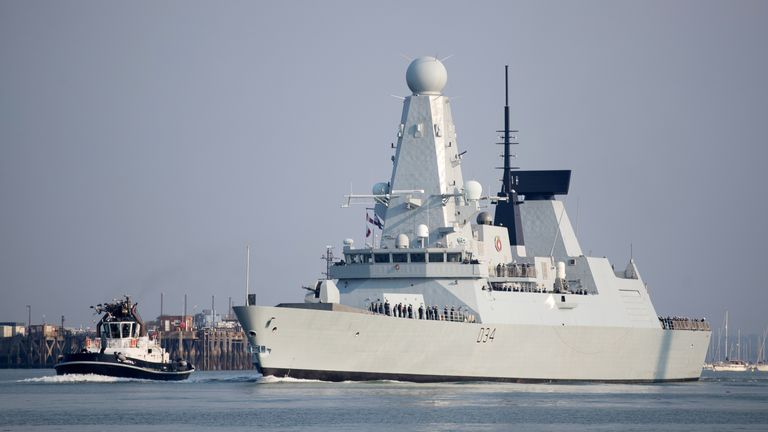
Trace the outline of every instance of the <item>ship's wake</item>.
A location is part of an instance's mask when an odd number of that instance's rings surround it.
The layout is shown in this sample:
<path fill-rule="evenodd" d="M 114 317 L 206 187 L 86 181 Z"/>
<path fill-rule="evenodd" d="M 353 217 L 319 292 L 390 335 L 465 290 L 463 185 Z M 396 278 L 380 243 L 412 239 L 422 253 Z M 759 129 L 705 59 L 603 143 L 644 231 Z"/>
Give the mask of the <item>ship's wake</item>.
<path fill-rule="evenodd" d="M 318 383 L 331 382 L 313 379 L 304 379 L 289 377 L 277 377 L 271 375 L 267 376 L 262 376 L 257 378 L 256 382 L 261 384 L 280 383 Z"/>
<path fill-rule="evenodd" d="M 196 384 L 205 383 L 240 383 L 259 382 L 261 378 L 261 375 L 250 373 L 246 375 L 226 376 L 208 376 L 200 374 L 196 375 L 194 374 L 187 380 L 177 382 L 181 383 L 192 383 Z"/>
<path fill-rule="evenodd" d="M 28 378 L 19 380 L 16 382 L 23 383 L 34 383 L 57 384 L 62 383 L 66 384 L 71 383 L 104 383 L 127 382 L 141 382 L 146 380 L 127 378 L 123 378 L 100 375 L 92 374 L 67 374 L 65 375 L 58 375 Z"/>

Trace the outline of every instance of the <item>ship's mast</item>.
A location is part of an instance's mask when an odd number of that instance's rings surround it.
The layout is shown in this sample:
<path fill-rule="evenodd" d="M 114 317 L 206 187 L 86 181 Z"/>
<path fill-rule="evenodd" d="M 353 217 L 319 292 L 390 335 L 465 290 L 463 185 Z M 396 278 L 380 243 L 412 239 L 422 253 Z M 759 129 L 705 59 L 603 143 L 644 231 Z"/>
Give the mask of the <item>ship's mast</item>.
<path fill-rule="evenodd" d="M 505 65 L 505 95 L 503 140 L 504 150 L 503 158 L 504 160 L 502 184 L 501 193 L 507 195 L 512 191 L 512 185 L 511 181 L 512 177 L 510 173 L 511 168 L 511 142 L 510 137 L 511 133 L 510 128 L 509 103 L 508 76 L 508 65 Z"/>
<path fill-rule="evenodd" d="M 503 158 L 503 171 L 501 191 L 497 194 L 501 198 L 507 198 L 499 201 L 496 206 L 495 221 L 496 225 L 506 225 L 508 232 L 510 245 L 516 246 L 520 246 L 524 245 L 523 233 L 517 192 L 514 188 L 516 184 L 516 177 L 511 174 L 511 171 L 520 168 L 511 166 L 511 160 L 514 156 L 511 151 L 511 145 L 518 143 L 512 141 L 512 133 L 517 133 L 517 130 L 510 130 L 509 97 L 508 72 L 508 65 L 505 65 L 505 95 L 504 118 L 504 129 L 496 132 L 503 132 L 503 142 L 501 143 L 504 147 Z"/>
<path fill-rule="evenodd" d="M 250 245 L 246 245 L 246 265 L 245 290 L 246 294 L 245 299 L 245 305 L 249 305 L 248 299 L 249 295 L 249 290 L 250 268 Z"/>
<path fill-rule="evenodd" d="M 335 257 L 332 250 L 334 246 L 328 245 L 326 247 L 326 252 L 324 256 L 320 258 L 326 261 L 326 272 L 323 273 L 328 281 L 331 279 L 330 274 L 330 269 L 333 264 Z"/>

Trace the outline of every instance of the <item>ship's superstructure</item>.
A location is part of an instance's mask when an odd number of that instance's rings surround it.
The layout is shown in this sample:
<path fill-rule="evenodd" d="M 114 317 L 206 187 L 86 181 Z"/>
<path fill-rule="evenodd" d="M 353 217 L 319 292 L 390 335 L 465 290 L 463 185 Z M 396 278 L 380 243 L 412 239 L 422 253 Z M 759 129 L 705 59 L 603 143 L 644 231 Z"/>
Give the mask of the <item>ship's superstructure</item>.
<path fill-rule="evenodd" d="M 513 171 L 509 163 L 510 132 L 507 114 L 504 127 L 505 155 L 504 177 L 500 194 L 484 194 L 479 182 L 464 179 L 449 98 L 441 93 L 448 79 L 443 64 L 433 57 L 414 59 L 405 76 L 412 93 L 404 102 L 390 180 L 374 185 L 371 195 L 349 195 L 348 200 L 373 199 L 376 224 L 382 224 L 380 243 L 358 247 L 346 239 L 342 259 L 330 265 L 327 279 L 318 281 L 302 304 L 283 304 L 273 307 L 250 305 L 234 308 L 254 349 L 254 362 L 263 374 L 334 380 L 357 379 L 392 379 L 418 381 L 493 380 L 522 381 L 577 380 L 640 382 L 698 379 L 710 337 L 707 323 L 696 320 L 659 320 L 633 259 L 622 269 L 616 271 L 606 258 L 585 257 L 561 201 L 554 198 L 568 192 L 570 171 Z M 495 222 L 488 210 L 496 205 Z"/>

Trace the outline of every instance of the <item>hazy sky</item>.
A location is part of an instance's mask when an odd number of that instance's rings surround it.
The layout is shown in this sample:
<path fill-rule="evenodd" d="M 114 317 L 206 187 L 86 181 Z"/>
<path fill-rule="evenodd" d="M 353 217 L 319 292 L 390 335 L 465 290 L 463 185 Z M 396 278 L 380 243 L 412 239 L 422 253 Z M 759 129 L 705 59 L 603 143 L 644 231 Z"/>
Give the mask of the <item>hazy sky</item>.
<path fill-rule="evenodd" d="M 390 95 L 408 95 L 404 77 L 409 58 L 424 55 L 447 56 L 448 84 L 461 150 L 465 150 L 464 177 L 498 189 L 496 130 L 502 126 L 503 66 L 509 63 L 512 123 L 521 130 L 517 163 L 526 169 L 573 169 L 571 193 L 565 200 L 585 252 L 608 257 L 621 269 L 626 265 L 631 247 L 659 314 L 705 316 L 719 326 L 725 309 L 731 310 L 731 328 L 756 333 L 768 324 L 766 193 L 764 189 L 768 117 L 768 1 L 524 2 L 144 2 L 0 1 L 0 321 L 27 321 L 26 304 L 32 305 L 33 322 L 58 322 L 63 314 L 71 326 L 92 324 L 89 306 L 128 293 L 136 298 L 146 319 L 158 315 L 160 293 L 165 292 L 166 313 L 181 313 L 184 293 L 189 293 L 189 312 L 209 308 L 212 294 L 222 310 L 230 296 L 239 304 L 244 297 L 245 244 L 253 245 L 252 286 L 261 304 L 302 300 L 301 285 L 309 283 L 325 269 L 320 257 L 327 243 L 339 247 L 346 236 L 362 242 L 364 207 L 339 208 L 345 192 L 368 193 L 373 182 L 388 181 L 402 102 Z"/>

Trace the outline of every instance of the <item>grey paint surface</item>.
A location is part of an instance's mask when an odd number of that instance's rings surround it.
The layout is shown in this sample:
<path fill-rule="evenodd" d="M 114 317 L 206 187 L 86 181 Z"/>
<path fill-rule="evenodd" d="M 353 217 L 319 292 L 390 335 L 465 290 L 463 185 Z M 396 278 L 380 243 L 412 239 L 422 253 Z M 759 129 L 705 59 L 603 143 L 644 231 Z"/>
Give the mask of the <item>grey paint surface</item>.
<path fill-rule="evenodd" d="M 446 57 L 453 114 L 462 150 L 464 177 L 498 189 L 496 133 L 502 126 L 503 64 L 510 64 L 512 126 L 521 129 L 517 163 L 527 169 L 573 169 L 571 194 L 565 202 L 585 253 L 609 257 L 620 266 L 628 260 L 630 242 L 659 314 L 706 315 L 717 327 L 726 308 L 731 310 L 730 328 L 757 333 L 766 323 L 762 268 L 768 233 L 764 222 L 767 206 L 762 181 L 768 113 L 766 2 L 526 3 L 459 6 L 437 2 L 364 5 L 333 3 L 247 4 L 2 2 L 0 12 L 0 321 L 26 321 L 26 304 L 32 304 L 34 322 L 58 322 L 63 313 L 69 325 L 90 324 L 88 305 L 129 293 L 136 297 L 146 318 L 159 312 L 159 294 L 164 291 L 166 312 L 180 313 L 186 291 L 191 311 L 209 307 L 211 293 L 222 310 L 229 296 L 242 304 L 245 243 L 252 244 L 252 280 L 259 304 L 300 301 L 304 285 L 325 268 L 318 258 L 324 246 L 351 236 L 362 245 L 364 208 L 340 209 L 341 196 L 350 190 L 368 194 L 371 185 L 387 178 L 402 103 L 388 94 L 407 95 L 402 55 Z"/>

